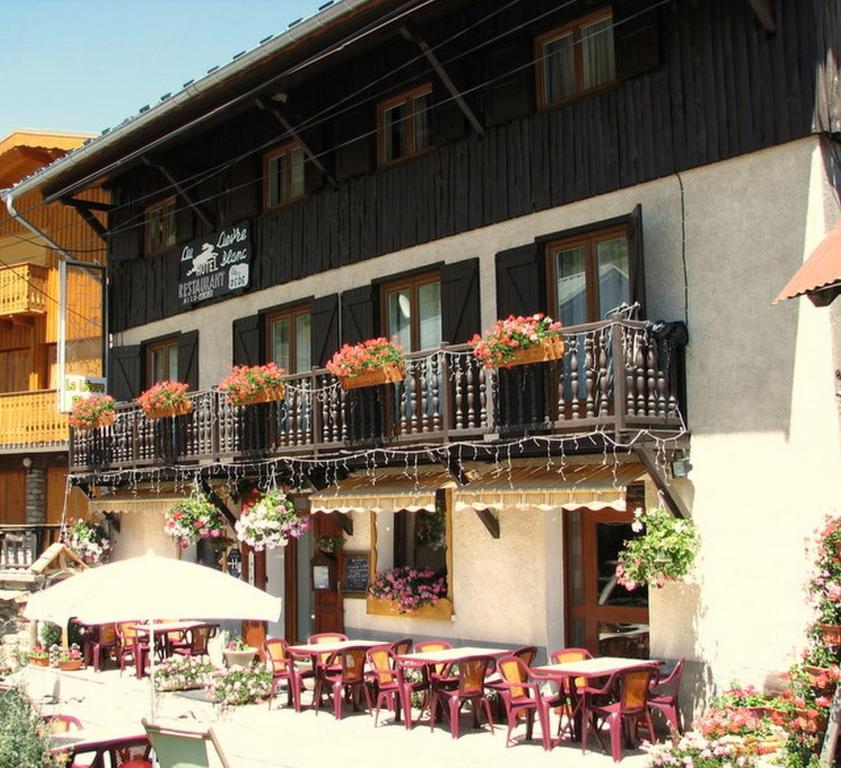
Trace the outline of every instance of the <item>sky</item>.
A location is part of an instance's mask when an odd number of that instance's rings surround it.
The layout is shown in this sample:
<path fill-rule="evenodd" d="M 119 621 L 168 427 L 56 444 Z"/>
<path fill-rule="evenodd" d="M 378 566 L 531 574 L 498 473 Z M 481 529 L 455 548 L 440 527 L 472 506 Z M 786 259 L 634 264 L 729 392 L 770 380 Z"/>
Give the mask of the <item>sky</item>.
<path fill-rule="evenodd" d="M 291 21 L 312 15 L 326 0 L 0 0 L 4 62 L 0 86 L 0 139 L 19 128 L 98 133 L 137 113 L 143 105 L 155 105 L 163 94 L 180 90 L 184 82 L 202 77 L 209 68 L 229 62 L 236 53 L 256 47 L 262 38 L 284 31 Z"/>

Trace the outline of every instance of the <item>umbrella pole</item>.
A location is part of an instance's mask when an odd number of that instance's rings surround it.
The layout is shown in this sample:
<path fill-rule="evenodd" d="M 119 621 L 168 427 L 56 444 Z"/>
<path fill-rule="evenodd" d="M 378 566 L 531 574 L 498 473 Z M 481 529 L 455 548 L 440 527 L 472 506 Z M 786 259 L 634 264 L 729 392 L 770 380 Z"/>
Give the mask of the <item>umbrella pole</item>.
<path fill-rule="evenodd" d="M 154 723 L 156 714 L 155 687 L 155 641 L 154 620 L 150 620 L 149 659 L 150 657 L 150 722 Z"/>

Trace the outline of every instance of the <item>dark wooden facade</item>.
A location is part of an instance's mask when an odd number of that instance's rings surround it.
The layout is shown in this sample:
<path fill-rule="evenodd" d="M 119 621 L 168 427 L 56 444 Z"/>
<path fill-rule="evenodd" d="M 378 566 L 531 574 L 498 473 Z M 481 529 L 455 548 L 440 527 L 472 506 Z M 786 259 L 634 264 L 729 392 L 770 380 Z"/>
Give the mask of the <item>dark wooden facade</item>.
<path fill-rule="evenodd" d="M 412 42 L 396 35 L 382 41 L 352 63 L 290 88 L 284 112 L 293 125 L 310 125 L 301 134 L 323 162 L 335 186 L 308 162 L 306 198 L 281 208 L 263 213 L 261 194 L 261 152 L 253 150 L 288 138 L 274 116 L 253 104 L 175 147 L 159 149 L 157 159 L 190 177 L 242 157 L 225 170 L 190 185 L 190 191 L 219 228 L 246 218 L 255 222 L 252 289 L 262 289 L 450 235 L 619 189 L 819 132 L 836 132 L 841 126 L 831 61 L 839 57 L 839 0 L 775 0 L 776 32 L 766 32 L 748 3 L 740 0 L 617 0 L 613 3 L 617 80 L 614 85 L 555 109 L 536 110 L 533 39 L 540 33 L 605 4 L 580 0 L 570 3 L 524 0 L 502 11 L 502 3 L 486 1 L 460 5 L 459 10 L 410 30 L 434 48 L 460 30 L 468 30 L 435 51 L 485 128 L 485 135 L 476 134 Z M 142 212 L 167 182 L 156 168 L 138 166 L 111 181 L 117 210 L 111 215 L 111 329 L 116 332 L 180 313 L 176 292 L 178 247 L 157 257 L 143 257 Z M 376 102 L 426 80 L 433 83 L 433 150 L 388 169 L 376 169 Z M 179 214 L 179 242 L 212 230 L 188 209 Z"/>

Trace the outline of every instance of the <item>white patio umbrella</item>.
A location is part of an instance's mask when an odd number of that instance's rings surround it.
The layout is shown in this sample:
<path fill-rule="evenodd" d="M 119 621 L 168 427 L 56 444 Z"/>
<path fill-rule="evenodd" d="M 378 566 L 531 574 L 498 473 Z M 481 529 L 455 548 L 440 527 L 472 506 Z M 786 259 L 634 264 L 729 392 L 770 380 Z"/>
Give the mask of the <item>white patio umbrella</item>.
<path fill-rule="evenodd" d="M 24 610 L 24 616 L 30 620 L 45 620 L 64 626 L 74 617 L 86 624 L 99 624 L 143 619 L 151 622 L 169 619 L 175 615 L 183 619 L 196 619 L 277 621 L 281 611 L 281 600 L 226 574 L 198 564 L 156 556 L 150 551 L 146 555 L 86 570 L 31 596 Z M 154 630 L 152 626 L 150 641 L 151 716 L 154 720 Z"/>

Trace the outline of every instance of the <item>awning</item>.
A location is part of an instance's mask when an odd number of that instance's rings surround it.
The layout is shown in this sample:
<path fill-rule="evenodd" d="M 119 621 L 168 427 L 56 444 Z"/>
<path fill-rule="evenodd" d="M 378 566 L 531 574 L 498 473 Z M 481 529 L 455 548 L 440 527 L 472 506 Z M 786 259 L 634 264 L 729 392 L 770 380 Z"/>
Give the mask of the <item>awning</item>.
<path fill-rule="evenodd" d="M 446 471 L 437 469 L 414 472 L 384 472 L 380 470 L 372 474 L 360 474 L 350 477 L 338 485 L 313 494 L 309 497 L 312 512 L 340 512 L 345 513 L 357 511 L 435 511 L 435 492 L 442 487 L 455 485 L 452 478 Z"/>
<path fill-rule="evenodd" d="M 570 510 L 584 507 L 596 510 L 609 507 L 625 511 L 625 487 L 645 474 L 642 465 L 635 463 L 606 464 L 564 464 L 562 471 L 544 466 L 511 468 L 510 474 L 504 467 L 501 472 L 488 475 L 456 492 L 456 509 L 489 509 L 498 511 L 504 509 L 536 509 L 541 511 Z"/>
<path fill-rule="evenodd" d="M 815 306 L 827 306 L 841 291 L 841 221 L 839 221 L 792 277 L 772 303 L 775 304 L 783 300 L 806 294 Z"/>
<path fill-rule="evenodd" d="M 126 492 L 119 492 L 94 499 L 89 502 L 89 510 L 100 514 L 124 512 L 135 512 L 148 513 L 163 512 L 184 499 L 184 495 L 166 494 L 156 494 L 147 492 L 143 495 Z"/>

